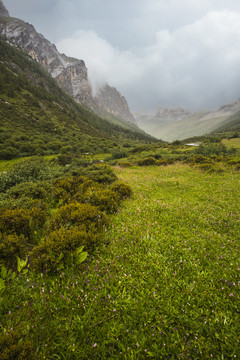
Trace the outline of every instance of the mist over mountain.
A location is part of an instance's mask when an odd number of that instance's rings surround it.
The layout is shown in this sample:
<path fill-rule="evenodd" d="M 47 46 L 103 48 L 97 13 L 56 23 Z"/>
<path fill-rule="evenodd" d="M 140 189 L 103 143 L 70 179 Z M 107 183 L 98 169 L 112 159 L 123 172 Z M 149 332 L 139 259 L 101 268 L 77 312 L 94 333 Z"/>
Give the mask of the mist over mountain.
<path fill-rule="evenodd" d="M 107 85 L 107 102 L 106 107 L 103 95 L 106 90 L 105 84 L 99 91 L 99 96 L 101 93 L 101 99 L 98 99 L 98 93 L 93 97 L 91 85 L 88 78 L 88 71 L 84 61 L 69 57 L 64 54 L 59 53 L 56 46 L 35 30 L 34 26 L 19 19 L 10 17 L 9 13 L 1 0 L 0 5 L 1 14 L 0 23 L 0 35 L 8 40 L 13 44 L 26 52 L 41 65 L 46 68 L 53 78 L 57 80 L 64 90 L 72 96 L 78 102 L 85 105 L 91 109 L 96 113 L 103 116 L 107 113 L 124 120 L 134 123 L 136 122 L 130 111 L 125 98 L 114 88 Z"/>
<path fill-rule="evenodd" d="M 155 114 L 141 113 L 134 113 L 138 126 L 148 133 L 155 137 L 165 141 L 183 140 L 184 139 L 209 134 L 222 128 L 227 130 L 228 126 L 228 123 L 234 122 L 235 129 L 238 123 L 240 123 L 240 99 L 239 99 L 229 104 L 223 105 L 218 109 L 214 111 L 206 111 L 190 112 L 189 110 L 181 108 L 160 108 Z"/>

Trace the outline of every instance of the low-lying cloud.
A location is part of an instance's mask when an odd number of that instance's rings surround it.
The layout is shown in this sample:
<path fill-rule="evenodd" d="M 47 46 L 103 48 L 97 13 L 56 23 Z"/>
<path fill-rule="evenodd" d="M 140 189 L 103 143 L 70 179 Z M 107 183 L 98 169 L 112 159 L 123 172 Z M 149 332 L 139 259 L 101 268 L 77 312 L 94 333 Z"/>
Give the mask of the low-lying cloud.
<path fill-rule="evenodd" d="M 34 24 L 39 31 L 51 41 L 57 44 L 60 51 L 84 60 L 89 70 L 89 77 L 96 92 L 100 84 L 106 81 L 111 85 L 117 87 L 127 99 L 132 110 L 154 110 L 161 106 L 182 106 L 192 109 L 212 109 L 236 99 L 240 96 L 240 2 L 236 0 L 110 0 L 103 1 L 97 0 L 44 0 L 40 1 L 24 0 L 3 0 L 10 13 Z"/>
<path fill-rule="evenodd" d="M 190 25 L 183 26 L 173 31 L 166 29 L 160 30 L 155 33 L 155 42 L 151 45 L 129 51 L 122 51 L 113 46 L 106 40 L 97 35 L 94 31 L 81 30 L 76 32 L 72 36 L 59 41 L 57 45 L 60 50 L 68 55 L 84 59 L 89 71 L 89 77 L 95 90 L 105 81 L 119 89 L 128 99 L 130 106 L 133 110 L 151 110 L 161 106 L 184 106 L 192 109 L 209 108 L 214 108 L 224 103 L 231 101 L 240 96 L 240 13 L 227 10 L 223 11 L 212 11 Z"/>

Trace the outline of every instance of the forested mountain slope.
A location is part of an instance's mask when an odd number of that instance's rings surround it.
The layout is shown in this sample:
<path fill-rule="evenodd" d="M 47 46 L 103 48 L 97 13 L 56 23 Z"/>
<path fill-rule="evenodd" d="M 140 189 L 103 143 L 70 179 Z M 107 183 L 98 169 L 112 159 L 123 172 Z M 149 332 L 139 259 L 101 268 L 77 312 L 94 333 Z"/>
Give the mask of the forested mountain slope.
<path fill-rule="evenodd" d="M 1 40 L 0 45 L 0 137 L 1 141 L 0 150 L 0 158 L 5 159 L 21 156 L 50 154 L 57 153 L 64 147 L 68 146 L 70 151 L 79 152 L 85 152 L 110 151 L 124 143 L 132 144 L 138 142 L 150 142 L 155 140 L 134 125 L 115 120 L 114 123 L 101 118 L 85 107 L 75 102 L 73 98 L 65 93 L 43 68 L 26 54 Z"/>

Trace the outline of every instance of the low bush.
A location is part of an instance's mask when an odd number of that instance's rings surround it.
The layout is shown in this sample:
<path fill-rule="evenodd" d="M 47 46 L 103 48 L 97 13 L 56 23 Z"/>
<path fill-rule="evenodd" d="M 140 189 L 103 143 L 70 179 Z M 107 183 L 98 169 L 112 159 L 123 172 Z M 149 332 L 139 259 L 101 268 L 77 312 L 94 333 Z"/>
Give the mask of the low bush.
<path fill-rule="evenodd" d="M 95 166 L 91 167 L 86 175 L 91 179 L 99 183 L 104 184 L 110 184 L 117 180 L 117 178 L 114 172 L 110 167 L 101 165 L 103 166 Z"/>
<path fill-rule="evenodd" d="M 0 263 L 1 261 L 7 266 L 11 267 L 16 265 L 16 257 L 18 256 L 21 258 L 25 255 L 27 247 L 27 242 L 24 236 L 22 235 L 19 236 L 15 234 L 11 234 L 1 233 L 0 236 Z"/>
<path fill-rule="evenodd" d="M 36 354 L 34 348 L 35 350 L 34 344 L 30 341 L 22 341 L 23 339 L 21 335 L 18 335 L 14 330 L 13 332 L 0 335 L 0 360 L 36 360 L 40 359 L 38 355 Z"/>
<path fill-rule="evenodd" d="M 111 160 L 125 158 L 129 156 L 128 152 L 124 150 L 122 151 L 118 151 L 113 153 L 111 157 Z"/>
<path fill-rule="evenodd" d="M 158 165 L 162 165 L 165 166 L 170 165 L 174 163 L 174 159 L 169 159 L 163 158 L 159 160 L 158 161 Z"/>
<path fill-rule="evenodd" d="M 49 229 L 54 230 L 59 229 L 64 226 L 68 228 L 72 226 L 83 226 L 87 229 L 94 229 L 100 231 L 103 226 L 107 225 L 108 221 L 107 216 L 100 211 L 97 207 L 89 204 L 82 204 L 75 202 L 74 203 L 66 204 L 57 210 L 50 223 Z"/>
<path fill-rule="evenodd" d="M 35 247 L 30 254 L 30 258 L 31 262 L 33 268 L 37 270 L 52 270 L 59 266 L 62 261 L 67 261 L 68 257 L 78 248 L 82 246 L 87 250 L 91 251 L 100 244 L 101 238 L 100 234 L 95 234 L 91 232 L 87 232 L 80 227 L 74 226 L 69 229 L 62 227 L 59 229 L 51 232 L 47 238 L 44 244 Z"/>
<path fill-rule="evenodd" d="M 35 199 L 42 199 L 46 198 L 50 190 L 50 186 L 49 184 L 45 184 L 41 182 L 35 182 L 37 183 L 31 182 L 26 182 L 18 184 L 17 184 L 7 191 L 7 193 L 10 197 L 17 198 L 24 196 Z"/>
<path fill-rule="evenodd" d="M 90 203 L 90 204 L 98 207 L 101 211 L 105 211 L 108 213 L 112 213 L 116 212 L 119 204 L 119 198 L 115 191 L 102 189 L 100 190 L 95 191 L 89 196 L 88 191 L 86 194 L 86 201 Z"/>
<path fill-rule="evenodd" d="M 30 215 L 28 210 L 20 209 L 0 209 L 0 231 L 8 234 L 12 234 L 23 235 L 27 238 L 30 239 L 31 230 L 30 223 Z"/>
<path fill-rule="evenodd" d="M 26 160 L 15 165 L 12 169 L 7 172 L 0 174 L 0 192 L 4 192 L 14 186 L 21 183 L 26 182 L 36 182 L 44 180 L 54 179 L 61 173 L 61 169 L 58 165 L 54 164 L 50 164 L 46 162 L 41 158 L 33 158 L 29 160 Z"/>
<path fill-rule="evenodd" d="M 117 193 L 118 196 L 120 200 L 122 200 L 128 198 L 132 196 L 132 191 L 131 187 L 123 182 L 120 181 L 113 184 L 110 189 L 116 193 Z"/>
<path fill-rule="evenodd" d="M 145 158 L 137 161 L 137 165 L 142 166 L 146 166 L 157 165 L 158 163 L 158 161 L 153 157 L 147 157 L 149 158 Z"/>

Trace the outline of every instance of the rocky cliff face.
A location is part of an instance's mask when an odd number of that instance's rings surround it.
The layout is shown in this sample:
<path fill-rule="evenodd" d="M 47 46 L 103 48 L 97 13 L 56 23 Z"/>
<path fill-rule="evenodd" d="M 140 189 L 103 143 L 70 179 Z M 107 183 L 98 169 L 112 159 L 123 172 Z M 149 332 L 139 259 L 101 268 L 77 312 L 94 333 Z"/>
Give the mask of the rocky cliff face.
<path fill-rule="evenodd" d="M 85 105 L 100 115 L 105 111 L 128 121 L 134 122 L 134 119 L 129 110 L 126 102 L 119 92 L 107 85 L 107 96 L 104 98 L 108 100 L 106 104 L 103 100 L 104 96 L 100 94 L 100 100 L 98 96 L 94 99 L 92 95 L 92 91 L 90 83 L 88 79 L 88 73 L 84 61 L 68 57 L 59 53 L 55 45 L 51 43 L 42 35 L 37 32 L 33 26 L 19 19 L 11 18 L 2 1 L 0 0 L 0 36 L 4 37 L 16 46 L 29 54 L 34 59 L 47 69 L 53 78 L 55 78 L 65 91 L 74 97 L 76 101 Z M 106 91 L 105 86 L 100 93 L 104 94 Z M 111 93 L 112 88 L 113 97 L 110 101 Z M 123 108 L 120 107 L 122 103 Z"/>
<path fill-rule="evenodd" d="M 9 17 L 4 19 L 4 21 L 0 21 L 0 34 L 16 46 L 29 54 L 34 59 L 47 69 L 51 76 L 56 79 L 63 88 L 79 102 L 83 103 L 92 108 L 94 108 L 94 102 L 90 85 L 88 79 L 87 69 L 83 60 L 79 60 L 71 58 L 59 53 L 56 47 L 35 30 L 33 26 L 21 20 Z"/>
<path fill-rule="evenodd" d="M 94 99 L 95 99 L 96 102 L 101 111 L 105 111 L 115 116 L 130 122 L 136 124 L 136 121 L 130 111 L 126 100 L 124 96 L 121 95 L 119 91 L 115 88 L 111 87 L 107 84 L 105 84 L 98 92 Z"/>
<path fill-rule="evenodd" d="M 2 0 L 0 0 L 0 16 L 4 16 L 9 17 L 10 16 L 9 13 L 3 3 Z"/>

